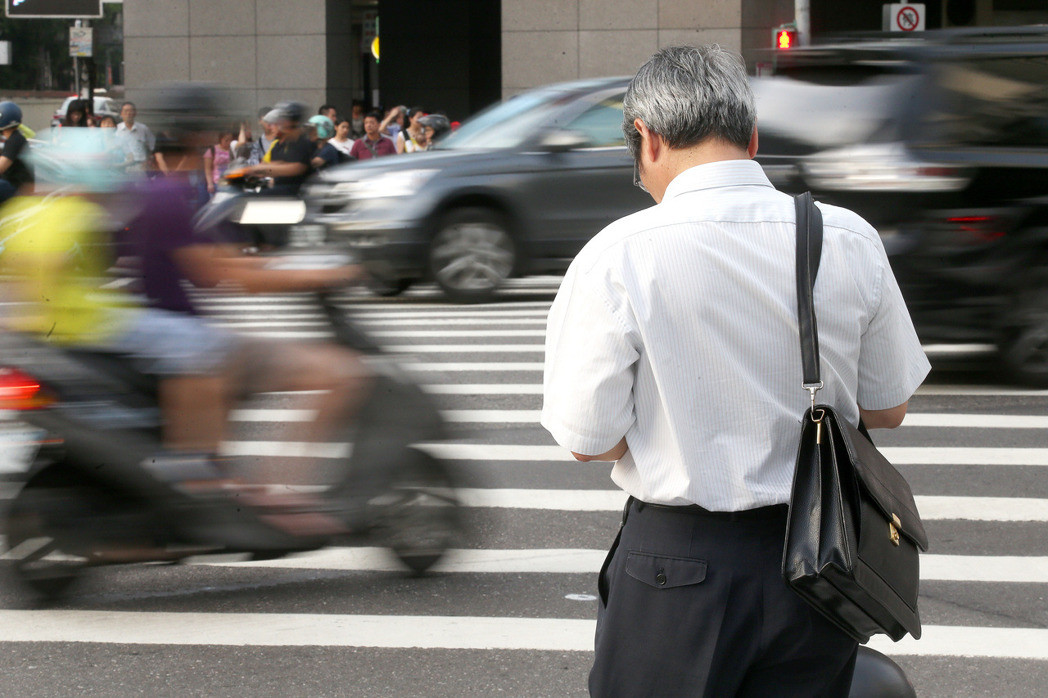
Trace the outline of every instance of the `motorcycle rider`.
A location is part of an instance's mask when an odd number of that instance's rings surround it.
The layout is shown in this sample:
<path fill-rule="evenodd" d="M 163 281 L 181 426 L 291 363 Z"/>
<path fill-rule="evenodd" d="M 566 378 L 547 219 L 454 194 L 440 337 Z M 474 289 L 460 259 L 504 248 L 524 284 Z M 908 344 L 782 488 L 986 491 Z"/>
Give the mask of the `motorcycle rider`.
<path fill-rule="evenodd" d="M 280 102 L 274 109 L 276 113 L 277 141 L 268 152 L 264 162 L 247 168 L 247 174 L 274 178 L 273 186 L 268 190 L 270 194 L 284 196 L 295 196 L 312 171 L 311 161 L 316 149 L 302 125 L 306 110 L 305 105 L 299 102 Z"/>
<path fill-rule="evenodd" d="M 42 337 L 68 338 L 69 343 L 103 348 L 127 355 L 139 369 L 158 376 L 165 445 L 176 451 L 216 454 L 222 441 L 233 396 L 267 390 L 318 390 L 314 405 L 319 417 L 305 428 L 304 440 L 324 440 L 341 420 L 351 414 L 366 394 L 371 376 L 355 353 L 330 345 L 251 340 L 215 328 L 201 318 L 182 285 L 212 286 L 222 282 L 235 282 L 249 292 L 286 292 L 318 290 L 342 286 L 359 278 L 359 268 L 351 266 L 325 270 L 279 270 L 267 268 L 265 259 L 244 257 L 235 247 L 194 229 L 191 201 L 194 195 L 189 176 L 200 166 L 201 146 L 211 141 L 224 119 L 216 89 L 188 84 L 161 88 L 150 113 L 158 134 L 158 144 L 172 166 L 170 177 L 136 182 L 127 198 L 137 204 L 137 213 L 128 218 L 124 246 L 140 260 L 141 279 L 149 308 L 123 309 L 113 302 L 103 308 L 112 322 L 96 324 L 107 331 L 94 331 L 87 335 L 68 335 L 64 327 L 36 325 Z M 56 294 L 62 299 L 88 298 L 81 287 L 84 279 L 73 277 L 77 265 L 63 262 L 82 241 L 74 234 L 62 239 L 61 227 L 46 248 L 29 248 L 37 255 L 40 284 L 53 290 L 72 285 L 82 292 Z M 55 293 L 35 295 L 37 305 L 54 314 Z M 79 224 L 89 216 L 65 217 Z M 60 315 L 67 321 L 76 319 L 76 312 Z M 216 481 L 223 473 L 218 469 L 211 469 Z M 19 236 L 29 242 L 36 236 Z"/>
<path fill-rule="evenodd" d="M 28 150 L 28 143 L 20 128 L 22 120 L 22 110 L 13 101 L 0 102 L 0 133 L 5 138 L 0 158 L 0 204 L 13 197 L 20 187 L 33 184 L 33 174 L 30 168 L 26 165 L 24 157 Z"/>

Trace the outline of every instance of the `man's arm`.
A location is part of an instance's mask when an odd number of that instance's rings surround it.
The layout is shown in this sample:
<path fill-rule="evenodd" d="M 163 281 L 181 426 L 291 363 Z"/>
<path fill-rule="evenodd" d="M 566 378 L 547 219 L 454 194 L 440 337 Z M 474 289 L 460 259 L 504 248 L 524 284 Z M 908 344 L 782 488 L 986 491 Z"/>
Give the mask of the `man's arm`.
<path fill-rule="evenodd" d="M 13 160 L 5 156 L 0 156 L 0 175 L 2 175 L 14 164 Z"/>
<path fill-rule="evenodd" d="M 582 462 L 597 461 L 616 461 L 622 458 L 628 450 L 628 445 L 624 436 L 617 445 L 608 451 L 602 454 L 596 455 L 586 455 L 577 453 L 573 451 L 572 454 L 577 460 Z"/>
<path fill-rule="evenodd" d="M 901 425 L 905 416 L 908 405 L 908 401 L 895 407 L 886 409 L 876 410 L 866 410 L 859 406 L 860 416 L 863 422 L 868 429 L 882 428 L 893 429 Z"/>
<path fill-rule="evenodd" d="M 295 177 L 307 172 L 308 167 L 305 163 L 297 162 L 274 161 L 267 163 L 263 163 L 248 168 L 252 173 L 261 176 L 284 177 Z"/>

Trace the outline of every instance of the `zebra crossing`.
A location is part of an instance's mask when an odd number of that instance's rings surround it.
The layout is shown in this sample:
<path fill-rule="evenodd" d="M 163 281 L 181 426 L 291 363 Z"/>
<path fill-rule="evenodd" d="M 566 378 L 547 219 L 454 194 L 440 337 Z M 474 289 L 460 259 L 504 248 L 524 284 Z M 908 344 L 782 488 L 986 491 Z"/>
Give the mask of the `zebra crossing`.
<path fill-rule="evenodd" d="M 595 579 L 626 497 L 610 483 L 607 464 L 576 462 L 539 427 L 544 322 L 558 278 L 517 280 L 494 303 L 482 306 L 449 306 L 434 289 L 423 287 L 391 299 L 349 294 L 342 303 L 436 399 L 461 439 L 424 447 L 461 465 L 468 484 L 460 492 L 471 532 L 427 580 L 400 580 L 397 563 L 381 549 L 348 547 L 266 561 L 202 558 L 177 570 L 150 568 L 104 571 L 95 585 L 61 609 L 0 608 L 0 647 L 12 654 L 38 643 L 229 648 L 351 648 L 390 651 L 405 671 L 428 652 L 455 651 L 462 661 L 490 667 L 487 657 L 511 651 L 510 671 L 469 679 L 506 695 L 582 695 L 593 632 Z M 1048 674 L 1048 422 L 1048 391 L 996 385 L 983 359 L 985 347 L 927 347 L 937 370 L 914 398 L 904 427 L 875 437 L 886 456 L 910 479 L 932 540 L 932 552 L 922 558 L 924 638 L 896 643 L 877 637 L 870 644 L 903 664 L 921 695 L 966 695 L 991 685 L 979 672 L 989 671 L 1007 684 L 1001 695 L 1038 695 Z M 313 413 L 294 405 L 294 395 L 272 394 L 233 412 L 236 432 L 223 448 L 226 453 L 261 461 L 278 458 L 292 473 L 299 458 L 343 458 L 351 444 L 306 444 L 280 439 L 282 425 L 310 420 Z M 327 337 L 325 323 L 306 295 L 257 297 L 211 292 L 198 294 L 198 302 L 220 326 L 255 336 L 315 340 Z M 573 670 L 546 682 L 525 669 L 555 654 Z M 290 586 L 310 599 L 272 601 L 263 590 Z M 308 581 L 358 590 L 354 597 L 327 598 Z M 463 695 L 455 690 L 419 687 L 417 695 Z M 200 590 L 221 587 L 222 603 Z M 418 604 L 419 588 L 429 593 L 429 604 Z M 950 380 L 937 379 L 941 361 Z M 385 583 L 397 591 L 374 591 Z"/>

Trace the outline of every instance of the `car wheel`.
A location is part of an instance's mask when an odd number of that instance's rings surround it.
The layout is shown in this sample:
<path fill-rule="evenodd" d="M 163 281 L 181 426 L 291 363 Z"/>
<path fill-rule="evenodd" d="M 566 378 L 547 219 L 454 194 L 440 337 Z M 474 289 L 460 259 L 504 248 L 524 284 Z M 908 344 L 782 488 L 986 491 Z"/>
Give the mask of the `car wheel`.
<path fill-rule="evenodd" d="M 448 297 L 456 302 L 478 302 L 488 300 L 512 273 L 516 263 L 516 248 L 502 216 L 488 209 L 466 208 L 453 211 L 444 217 L 430 247 L 430 270 L 436 282 Z"/>
<path fill-rule="evenodd" d="M 1014 298 L 1013 310 L 1009 313 L 1000 350 L 1004 369 L 1009 378 L 1018 384 L 1040 387 L 1048 387 L 1048 270 L 1040 270 Z"/>

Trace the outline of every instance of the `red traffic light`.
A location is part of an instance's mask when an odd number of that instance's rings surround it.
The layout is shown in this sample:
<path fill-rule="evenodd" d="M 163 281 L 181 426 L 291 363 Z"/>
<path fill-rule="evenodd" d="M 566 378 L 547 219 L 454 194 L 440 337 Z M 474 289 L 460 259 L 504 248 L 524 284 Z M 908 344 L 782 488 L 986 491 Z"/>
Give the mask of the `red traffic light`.
<path fill-rule="evenodd" d="M 784 50 L 792 48 L 797 43 L 797 33 L 796 29 L 788 27 L 781 27 L 775 30 L 774 41 L 774 47 L 778 50 Z"/>

